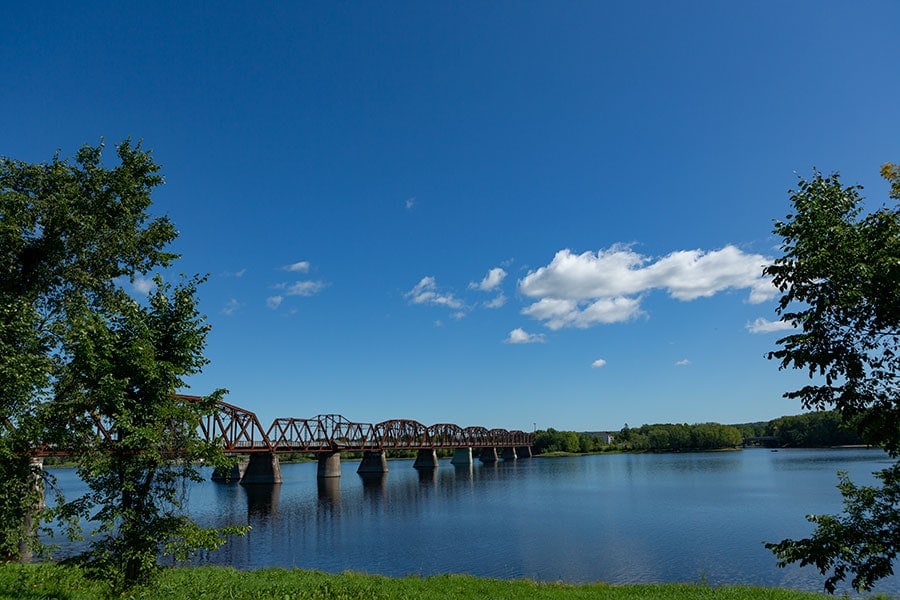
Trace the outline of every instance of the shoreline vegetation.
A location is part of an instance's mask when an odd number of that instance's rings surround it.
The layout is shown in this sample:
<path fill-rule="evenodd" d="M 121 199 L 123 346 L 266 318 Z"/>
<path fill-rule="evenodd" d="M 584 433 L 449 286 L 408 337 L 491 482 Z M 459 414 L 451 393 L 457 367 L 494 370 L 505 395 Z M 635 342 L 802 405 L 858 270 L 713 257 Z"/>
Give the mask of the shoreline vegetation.
<path fill-rule="evenodd" d="M 711 587 L 702 581 L 689 584 L 631 584 L 627 585 L 544 583 L 527 580 L 497 580 L 464 575 L 412 576 L 393 578 L 355 573 L 332 574 L 298 569 L 269 568 L 242 572 L 229 567 L 174 567 L 162 569 L 153 586 L 132 588 L 121 597 L 137 600 L 191 600 L 227 598 L 237 600 L 261 599 L 324 600 L 328 599 L 359 600 L 440 598 L 445 600 L 494 599 L 562 600 L 583 599 L 612 600 L 819 600 L 830 597 L 821 593 L 775 588 L 744 586 Z M 62 600 L 90 600 L 114 597 L 107 583 L 86 579 L 77 567 L 44 563 L 27 565 L 13 564 L 0 565 L 0 600 L 51 598 Z M 868 597 L 887 599 L 883 594 Z"/>
<path fill-rule="evenodd" d="M 851 424 L 845 423 L 836 411 L 820 411 L 782 417 L 764 422 L 724 425 L 716 423 L 682 424 L 654 424 L 631 428 L 626 424 L 620 431 L 590 432 L 558 431 L 552 428 L 535 432 L 534 455 L 572 455 L 614 452 L 687 452 L 731 450 L 744 446 L 760 446 L 774 448 L 818 448 L 863 447 L 868 445 L 857 434 Z"/>

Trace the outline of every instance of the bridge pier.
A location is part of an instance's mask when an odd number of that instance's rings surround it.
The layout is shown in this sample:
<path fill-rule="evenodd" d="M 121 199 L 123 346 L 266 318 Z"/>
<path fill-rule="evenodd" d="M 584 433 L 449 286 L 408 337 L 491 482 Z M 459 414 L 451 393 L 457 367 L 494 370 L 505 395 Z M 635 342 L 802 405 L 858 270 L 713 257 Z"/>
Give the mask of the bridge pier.
<path fill-rule="evenodd" d="M 494 463 L 498 461 L 497 449 L 493 447 L 487 447 L 483 448 L 480 454 L 479 459 L 482 463 Z"/>
<path fill-rule="evenodd" d="M 318 454 L 318 460 L 317 477 L 321 479 L 326 478 L 341 477 L 341 467 L 340 452 L 327 452 Z"/>
<path fill-rule="evenodd" d="M 473 464 L 472 453 L 472 447 L 468 447 L 455 449 L 450 463 L 455 466 L 469 466 Z"/>
<path fill-rule="evenodd" d="M 531 458 L 533 457 L 530 445 L 516 448 L 516 453 L 518 458 Z"/>
<path fill-rule="evenodd" d="M 384 451 L 365 451 L 357 471 L 358 474 L 380 474 L 389 472 Z"/>
<path fill-rule="evenodd" d="M 418 450 L 417 457 L 414 463 L 414 468 L 422 470 L 425 469 L 436 469 L 438 466 L 438 461 L 435 449 L 423 449 Z"/>
<path fill-rule="evenodd" d="M 277 455 L 273 453 L 264 452 L 251 454 L 246 467 L 240 480 L 241 485 L 272 484 L 279 484 L 283 482 L 279 461 Z"/>
<path fill-rule="evenodd" d="M 235 483 L 240 482 L 243 477 L 249 462 L 248 460 L 240 460 L 230 467 L 215 467 L 211 477 L 211 481 L 218 483 Z"/>
<path fill-rule="evenodd" d="M 505 461 L 512 460 L 517 460 L 516 448 L 512 447 L 502 448 L 501 459 Z"/>

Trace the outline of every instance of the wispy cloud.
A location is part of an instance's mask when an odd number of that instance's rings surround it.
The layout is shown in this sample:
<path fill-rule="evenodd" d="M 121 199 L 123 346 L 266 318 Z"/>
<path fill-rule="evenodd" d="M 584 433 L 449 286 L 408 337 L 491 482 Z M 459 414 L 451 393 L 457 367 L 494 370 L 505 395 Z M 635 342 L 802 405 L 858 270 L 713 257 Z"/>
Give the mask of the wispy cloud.
<path fill-rule="evenodd" d="M 781 321 L 770 321 L 761 317 L 746 325 L 746 329 L 751 333 L 765 333 L 788 330 L 794 328 L 794 326 L 791 322 Z"/>
<path fill-rule="evenodd" d="M 411 197 L 406 199 L 405 203 L 405 207 L 407 210 L 411 210 L 416 204 L 416 197 Z"/>
<path fill-rule="evenodd" d="M 156 288 L 156 284 L 153 278 L 144 278 L 139 276 L 134 279 L 132 284 L 135 291 L 142 294 L 147 294 L 151 292 Z"/>
<path fill-rule="evenodd" d="M 281 269 L 286 271 L 298 273 L 308 273 L 311 266 L 309 261 L 300 261 L 288 265 L 284 265 Z"/>
<path fill-rule="evenodd" d="M 435 278 L 431 276 L 425 276 L 412 289 L 403 295 L 411 304 L 419 304 L 441 306 L 458 310 L 463 308 L 464 304 L 451 293 L 439 291 Z"/>
<path fill-rule="evenodd" d="M 495 290 L 502 282 L 507 275 L 507 273 L 503 268 L 498 267 L 490 269 L 486 276 L 479 282 L 471 282 L 468 287 L 470 289 L 478 290 L 487 292 Z"/>
<path fill-rule="evenodd" d="M 599 358 L 592 363 L 592 368 L 600 368 L 604 367 L 607 363 L 606 359 L 600 358 Z"/>
<path fill-rule="evenodd" d="M 523 328 L 516 328 L 509 332 L 508 336 L 504 342 L 508 344 L 522 344 L 541 343 L 545 342 L 545 336 L 542 334 L 535 334 L 527 333 Z"/>
<path fill-rule="evenodd" d="M 687 366 L 691 364 L 690 360 L 686 358 L 680 360 L 675 363 L 676 366 Z"/>
<path fill-rule="evenodd" d="M 483 306 L 490 309 L 496 309 L 500 308 L 506 304 L 507 300 L 506 296 L 502 292 L 498 296 L 491 300 L 484 303 Z"/>
<path fill-rule="evenodd" d="M 243 305 L 237 300 L 233 298 L 231 298 L 222 309 L 221 313 L 227 316 L 231 316 L 237 312 Z"/>
<path fill-rule="evenodd" d="M 222 273 L 222 276 L 228 278 L 232 277 L 235 278 L 242 278 L 246 273 L 248 269 L 244 268 L 237 271 L 231 272 L 233 271 L 226 271 Z"/>
<path fill-rule="evenodd" d="M 280 306 L 284 299 L 284 297 L 280 295 L 274 295 L 276 296 L 271 296 L 266 299 L 266 304 L 268 308 L 272 309 L 276 309 Z"/>
<path fill-rule="evenodd" d="M 276 288 L 283 291 L 284 295 L 289 296 L 299 296 L 308 297 L 316 295 L 325 288 L 328 284 L 322 281 L 305 280 L 287 284 L 279 284 Z"/>
<path fill-rule="evenodd" d="M 614 245 L 605 250 L 575 254 L 566 248 L 558 252 L 549 264 L 528 273 L 519 283 L 519 290 L 524 296 L 538 299 L 521 312 L 545 323 L 551 330 L 566 327 L 587 328 L 598 324 L 628 321 L 642 314 L 640 307 L 642 295 L 656 289 L 665 290 L 673 298 L 683 301 L 712 296 L 728 289 L 748 289 L 750 303 L 759 303 L 774 297 L 777 291 L 769 278 L 762 277 L 762 268 L 772 261 L 762 255 L 746 253 L 732 245 L 708 252 L 700 250 L 677 251 L 656 259 L 641 255 L 625 245 Z"/>

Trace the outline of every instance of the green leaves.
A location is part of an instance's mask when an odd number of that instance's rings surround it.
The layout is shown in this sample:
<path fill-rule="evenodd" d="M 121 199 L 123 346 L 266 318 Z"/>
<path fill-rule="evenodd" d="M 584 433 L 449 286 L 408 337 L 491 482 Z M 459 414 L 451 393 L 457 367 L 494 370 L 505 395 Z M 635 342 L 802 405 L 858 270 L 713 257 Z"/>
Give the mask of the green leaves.
<path fill-rule="evenodd" d="M 781 237 L 783 256 L 764 270 L 782 292 L 777 311 L 783 319 L 795 322 L 800 330 L 777 341 L 780 347 L 768 356 L 779 361 L 779 367 L 806 370 L 812 382 L 784 396 L 800 400 L 805 408 L 834 409 L 868 442 L 881 446 L 894 457 L 900 455 L 900 252 L 900 211 L 885 207 L 864 216 L 859 186 L 843 187 L 837 174 L 826 176 L 817 171 L 810 181 L 800 179 L 791 197 L 794 212 L 775 224 L 774 232 Z M 810 538 L 767 544 L 783 565 L 794 562 L 816 566 L 826 578 L 825 589 L 833 593 L 838 583 L 851 575 L 853 588 L 868 591 L 877 580 L 891 574 L 900 538 L 900 465 L 877 474 L 884 484 L 881 488 L 855 486 L 843 473 L 838 486 L 845 499 L 843 516 L 820 515 L 808 517 L 817 527 Z M 881 172 L 892 184 L 891 197 L 900 197 L 898 169 L 887 163 Z"/>
<path fill-rule="evenodd" d="M 776 544 L 765 544 L 779 558 L 779 567 L 798 561 L 801 566 L 814 565 L 824 576 L 829 574 L 823 587 L 830 593 L 834 593 L 836 585 L 852 574 L 851 586 L 858 591 L 870 590 L 878 580 L 893 574 L 893 564 L 900 546 L 900 514 L 897 509 L 900 498 L 900 466 L 895 466 L 875 474 L 883 482 L 881 487 L 857 486 L 850 481 L 845 472 L 839 473 L 839 487 L 844 499 L 845 515 L 811 515 L 806 518 L 817 526 L 812 537 L 800 540 L 788 539 Z"/>
<path fill-rule="evenodd" d="M 199 420 L 213 409 L 213 401 L 185 402 L 174 393 L 208 362 L 203 355 L 209 327 L 197 309 L 196 292 L 204 278 L 196 277 L 170 284 L 156 274 L 156 289 L 145 299 L 135 300 L 122 285 L 140 276 L 170 265 L 177 256 L 165 248 L 178 235 L 169 218 L 150 216 L 151 193 L 163 180 L 149 152 L 127 139 L 117 146 L 118 166 L 103 165 L 103 145 L 81 147 L 72 162 L 55 157 L 49 163 L 31 164 L 0 158 L 0 418 L 0 480 L 10 483 L 0 487 L 0 556 L 16 556 L 13 540 L 29 539 L 38 500 L 28 456 L 40 443 L 67 450 L 78 459 L 80 475 L 91 492 L 59 506 L 53 514 L 70 522 L 90 516 L 101 532 L 82 559 L 98 574 L 111 580 L 117 588 L 147 581 L 154 573 L 159 552 L 178 547 L 180 553 L 194 544 L 207 549 L 221 543 L 221 534 L 196 527 L 180 514 L 184 481 L 200 478 L 194 464 L 225 462 L 220 450 L 197 435 Z"/>
<path fill-rule="evenodd" d="M 769 353 L 769 357 L 779 361 L 781 368 L 805 369 L 814 383 L 787 395 L 800 400 L 806 408 L 836 408 L 846 420 L 856 419 L 875 408 L 882 418 L 900 418 L 896 391 L 900 386 L 900 364 L 897 351 L 900 337 L 900 212 L 884 208 L 862 217 L 862 199 L 858 186 L 843 187 L 837 174 L 827 177 L 816 171 L 811 181 L 800 180 L 796 191 L 791 195 L 794 213 L 776 224 L 774 232 L 783 238 L 782 249 L 785 254 L 765 270 L 782 292 L 778 309 L 783 319 L 795 322 L 801 330 L 778 340 L 781 349 Z M 866 426 L 867 438 L 894 453 L 900 452 L 900 431 Z"/>

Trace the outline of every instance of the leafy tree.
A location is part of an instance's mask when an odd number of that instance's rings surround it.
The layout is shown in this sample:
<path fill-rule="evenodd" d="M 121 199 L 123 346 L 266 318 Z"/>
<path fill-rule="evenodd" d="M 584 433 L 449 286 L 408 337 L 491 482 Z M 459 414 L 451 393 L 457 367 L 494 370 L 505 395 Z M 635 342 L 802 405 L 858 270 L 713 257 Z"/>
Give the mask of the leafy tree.
<path fill-rule="evenodd" d="M 768 356 L 779 361 L 779 367 L 806 370 L 812 382 L 784 396 L 800 400 L 804 408 L 834 408 L 846 423 L 852 424 L 862 438 L 887 450 L 894 457 L 900 455 L 900 299 L 900 211 L 886 206 L 864 215 L 859 186 L 843 187 L 837 174 L 826 176 L 816 171 L 810 182 L 800 178 L 797 190 L 792 192 L 793 214 L 775 224 L 774 232 L 782 238 L 783 256 L 764 269 L 782 293 L 777 310 L 782 320 L 795 324 L 797 331 L 777 341 L 780 347 Z M 870 589 L 877 580 L 891 574 L 898 543 L 897 535 L 883 535 L 885 531 L 900 531 L 898 465 L 878 474 L 884 484 L 881 488 L 853 486 L 844 476 L 839 487 L 844 495 L 845 515 L 808 517 L 817 527 L 810 538 L 767 544 L 783 565 L 794 562 L 815 565 L 826 578 L 825 589 L 833 593 L 838 583 L 852 574 L 852 586 L 861 590 Z M 881 172 L 892 184 L 891 197 L 900 198 L 900 173 L 895 166 L 885 165 Z"/>
<path fill-rule="evenodd" d="M 66 351 L 72 358 L 60 383 L 67 390 L 51 409 L 91 417 L 68 425 L 78 451 L 78 473 L 91 489 L 89 494 L 63 507 L 63 515 L 88 517 L 99 525 L 98 536 L 79 561 L 120 588 L 148 581 L 156 568 L 157 557 L 161 552 L 183 560 L 197 550 L 213 550 L 223 543 L 222 535 L 241 533 L 241 529 L 202 530 L 181 513 L 185 481 L 202 481 L 196 463 L 225 464 L 219 448 L 197 436 L 201 417 L 212 413 L 220 391 L 195 404 L 173 395 L 185 377 L 198 372 L 207 361 L 201 356 L 208 328 L 196 309 L 196 278 L 173 288 L 159 279 L 146 307 L 120 293 L 118 311 L 103 313 L 86 310 L 77 317 L 78 325 L 66 343 Z M 95 429 L 98 416 L 109 437 L 104 444 L 97 444 Z"/>
<path fill-rule="evenodd" d="M 146 153 L 126 142 L 119 147 L 120 166 L 107 170 L 100 165 L 101 147 L 84 147 L 77 153 L 75 166 L 55 156 L 51 163 L 35 165 L 0 157 L 0 354 L 0 416 L 6 425 L 0 428 L 0 476 L 5 483 L 0 489 L 0 555 L 10 559 L 28 552 L 33 536 L 22 525 L 42 497 L 32 478 L 38 475 L 28 455 L 41 435 L 36 411 L 53 395 L 52 387 L 67 358 L 59 351 L 68 323 L 68 306 L 74 298 L 89 298 L 98 308 L 120 277 L 127 278 L 170 263 L 174 256 L 162 249 L 177 234 L 167 218 L 148 219 L 149 191 L 161 182 L 158 169 Z"/>
<path fill-rule="evenodd" d="M 151 191 L 163 181 L 149 153 L 127 140 L 117 147 L 119 165 L 107 169 L 101 162 L 103 145 L 81 147 L 72 163 L 55 156 L 50 163 L 32 164 L 0 158 L 0 408 L 6 427 L 0 427 L 0 476 L 6 485 L 0 487 L 0 553 L 9 558 L 20 553 L 10 542 L 29 532 L 21 517 L 34 508 L 34 479 L 21 477 L 30 453 L 39 442 L 53 444 L 78 456 L 80 473 L 92 492 L 62 507 L 61 516 L 90 515 L 99 525 L 100 534 L 84 558 L 101 574 L 123 587 L 149 579 L 159 552 L 183 556 L 193 548 L 209 548 L 219 544 L 221 532 L 202 530 L 180 515 L 179 483 L 197 476 L 194 460 L 221 461 L 221 453 L 198 437 L 196 425 L 221 392 L 203 402 L 185 404 L 172 396 L 186 377 L 201 370 L 207 327 L 196 309 L 196 278 L 173 287 L 156 278 L 156 289 L 144 303 L 134 300 L 123 287 L 131 280 L 172 263 L 177 256 L 165 250 L 177 234 L 168 218 L 149 216 Z M 97 437 L 98 427 L 111 435 Z M 30 489 L 32 497 L 17 497 Z"/>

